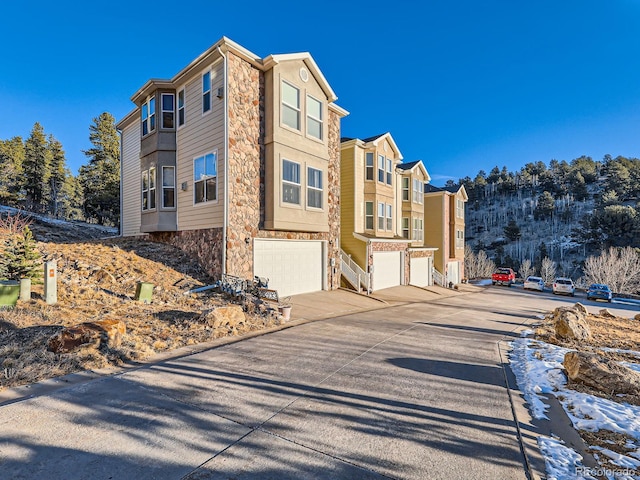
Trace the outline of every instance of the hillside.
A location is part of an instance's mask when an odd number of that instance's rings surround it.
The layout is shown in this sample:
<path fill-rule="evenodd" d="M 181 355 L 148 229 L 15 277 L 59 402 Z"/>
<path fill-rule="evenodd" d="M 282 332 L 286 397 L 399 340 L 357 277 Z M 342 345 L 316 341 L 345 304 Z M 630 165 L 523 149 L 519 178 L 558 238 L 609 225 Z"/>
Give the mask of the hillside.
<path fill-rule="evenodd" d="M 155 353 L 204 342 L 224 336 L 234 335 L 275 325 L 278 320 L 272 315 L 246 313 L 246 319 L 234 325 L 212 326 L 207 320 L 205 313 L 218 306 L 233 304 L 233 300 L 211 291 L 198 294 L 184 295 L 186 291 L 195 287 L 210 284 L 212 280 L 194 260 L 172 246 L 139 240 L 116 238 L 97 238 L 100 227 L 36 219 L 31 228 L 36 234 L 38 249 L 45 259 L 58 259 L 58 304 L 48 306 L 43 300 L 43 285 L 33 285 L 31 302 L 19 302 L 14 310 L 0 310 L 0 389 L 29 383 L 81 370 L 93 369 L 146 359 Z M 87 349 L 76 353 L 55 354 L 47 350 L 47 341 L 64 327 L 105 319 L 125 321 L 126 331 L 118 348 Z M 152 301 L 147 305 L 133 300 L 137 284 L 142 281 L 155 284 Z"/>

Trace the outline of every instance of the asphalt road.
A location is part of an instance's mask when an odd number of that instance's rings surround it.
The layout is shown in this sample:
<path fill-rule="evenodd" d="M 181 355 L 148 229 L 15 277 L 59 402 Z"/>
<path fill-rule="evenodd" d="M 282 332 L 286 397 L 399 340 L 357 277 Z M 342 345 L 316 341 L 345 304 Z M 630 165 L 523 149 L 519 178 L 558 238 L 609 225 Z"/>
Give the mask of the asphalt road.
<path fill-rule="evenodd" d="M 502 479 L 526 479 L 524 465 L 496 342 L 517 336 L 523 325 L 562 302 L 572 303 L 576 300 L 492 286 L 480 293 L 465 294 L 435 302 L 404 304 L 303 325 L 202 352 L 75 385 L 0 407 L 0 478 L 5 479 L 256 479 Z"/>

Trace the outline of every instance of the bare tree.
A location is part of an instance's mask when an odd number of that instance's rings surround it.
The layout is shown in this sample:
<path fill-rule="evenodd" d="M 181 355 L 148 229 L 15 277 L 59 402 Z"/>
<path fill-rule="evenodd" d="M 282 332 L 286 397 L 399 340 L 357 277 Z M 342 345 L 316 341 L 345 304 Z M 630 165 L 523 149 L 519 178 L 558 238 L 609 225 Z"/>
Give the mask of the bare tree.
<path fill-rule="evenodd" d="M 476 255 L 468 244 L 465 247 L 465 271 L 468 278 L 490 278 L 496 267 L 494 262 L 488 258 L 485 252 L 481 249 Z"/>
<path fill-rule="evenodd" d="M 535 270 L 532 266 L 531 261 L 532 260 L 526 259 L 522 261 L 520 269 L 520 273 L 521 277 L 525 279 L 530 276 L 534 274 Z"/>
<path fill-rule="evenodd" d="M 584 277 L 587 283 L 599 283 L 608 284 L 613 292 L 631 294 L 640 291 L 640 256 L 633 247 L 617 248 L 612 247 L 607 251 L 602 251 L 599 256 L 589 256 L 585 262 L 584 271 Z"/>
<path fill-rule="evenodd" d="M 552 283 L 555 278 L 556 272 L 556 263 L 547 257 L 542 260 L 540 271 L 540 275 L 546 284 Z"/>

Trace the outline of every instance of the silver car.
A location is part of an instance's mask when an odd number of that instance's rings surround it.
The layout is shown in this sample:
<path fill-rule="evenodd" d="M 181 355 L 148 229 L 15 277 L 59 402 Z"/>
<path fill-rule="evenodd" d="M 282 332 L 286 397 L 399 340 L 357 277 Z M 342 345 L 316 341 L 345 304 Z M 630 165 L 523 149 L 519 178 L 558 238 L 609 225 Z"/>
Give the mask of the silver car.
<path fill-rule="evenodd" d="M 564 294 L 574 296 L 575 294 L 575 287 L 572 280 L 570 278 L 561 277 L 554 279 L 553 288 L 553 294 Z"/>
<path fill-rule="evenodd" d="M 528 277 L 527 277 L 524 283 L 524 289 L 527 290 L 533 290 L 544 291 L 544 282 L 542 278 L 540 277 L 534 276 L 530 276 Z"/>

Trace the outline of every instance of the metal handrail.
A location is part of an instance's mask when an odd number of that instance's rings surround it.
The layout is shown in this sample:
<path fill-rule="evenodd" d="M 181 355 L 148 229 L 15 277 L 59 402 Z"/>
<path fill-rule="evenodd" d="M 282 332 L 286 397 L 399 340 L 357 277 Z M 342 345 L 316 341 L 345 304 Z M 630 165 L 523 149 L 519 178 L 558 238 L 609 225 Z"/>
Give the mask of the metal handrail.
<path fill-rule="evenodd" d="M 434 268 L 432 268 L 432 274 L 434 282 L 435 283 L 439 285 L 444 287 L 444 275 Z"/>

